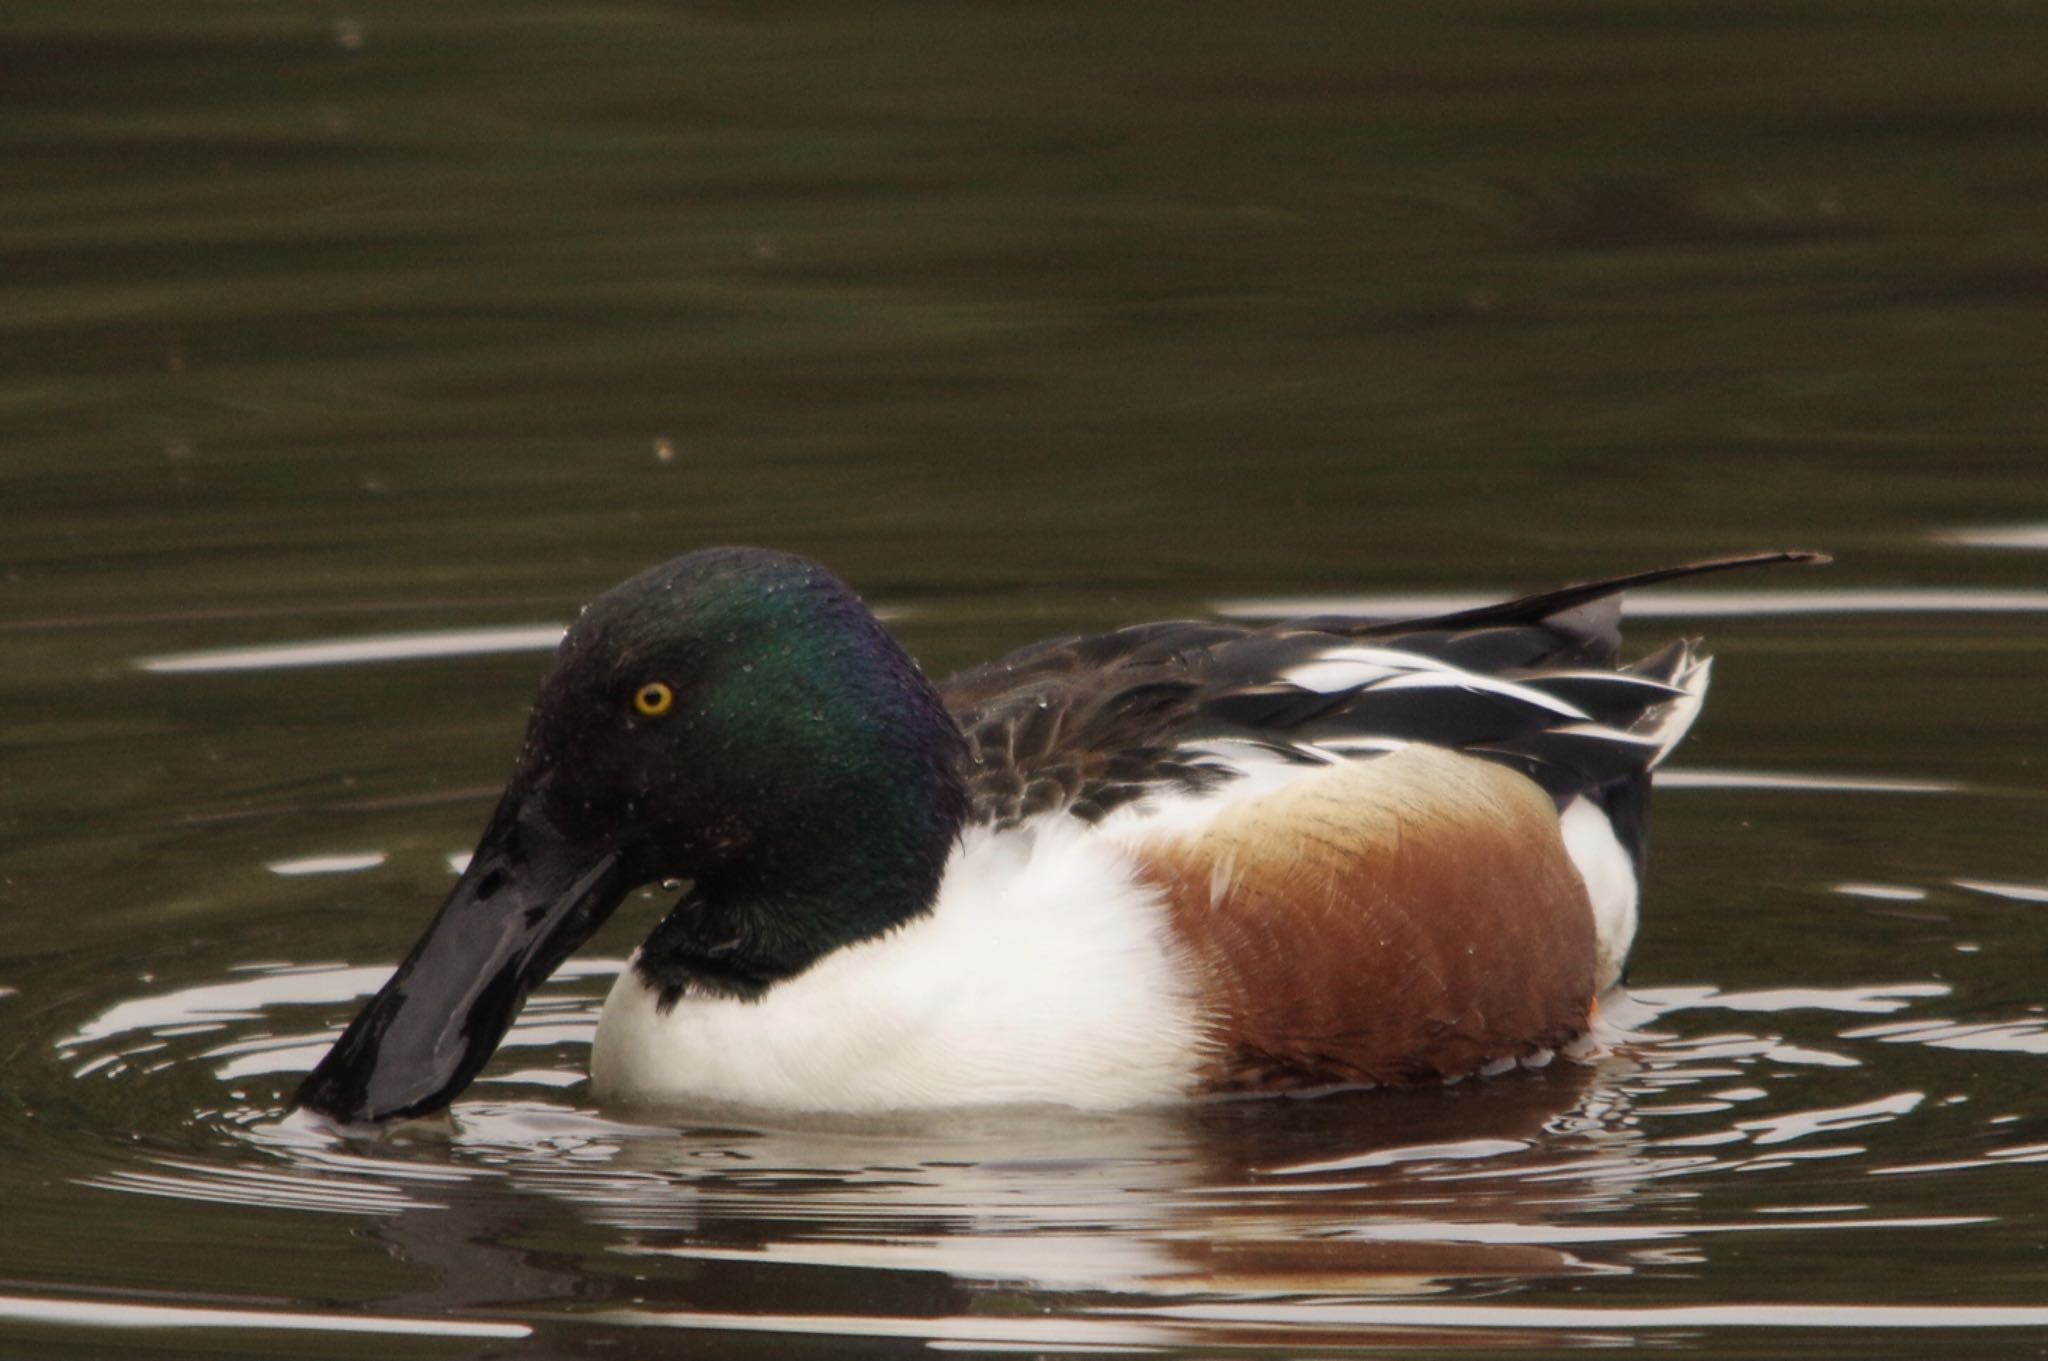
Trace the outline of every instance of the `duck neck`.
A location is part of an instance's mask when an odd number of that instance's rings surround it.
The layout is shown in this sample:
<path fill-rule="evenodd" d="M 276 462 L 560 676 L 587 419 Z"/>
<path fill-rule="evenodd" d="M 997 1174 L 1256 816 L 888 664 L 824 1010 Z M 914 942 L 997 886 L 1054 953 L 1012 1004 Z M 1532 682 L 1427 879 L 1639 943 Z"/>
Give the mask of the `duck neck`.
<path fill-rule="evenodd" d="M 694 876 L 689 889 L 644 943 L 634 967 L 666 1009 L 686 994 L 756 999 L 839 949 L 878 937 L 930 911 L 965 817 L 966 798 L 958 766 L 958 732 L 946 721 L 950 742 L 933 744 L 925 753 L 873 766 L 850 779 L 847 770 L 825 771 L 824 795 L 797 800 L 765 829 L 758 822 L 743 833 L 739 852 Z"/>

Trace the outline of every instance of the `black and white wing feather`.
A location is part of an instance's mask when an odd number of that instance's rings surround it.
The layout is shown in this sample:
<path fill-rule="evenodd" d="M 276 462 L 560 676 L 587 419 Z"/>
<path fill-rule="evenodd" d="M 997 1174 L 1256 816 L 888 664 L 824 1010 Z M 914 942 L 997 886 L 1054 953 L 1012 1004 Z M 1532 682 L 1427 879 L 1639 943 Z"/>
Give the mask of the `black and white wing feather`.
<path fill-rule="evenodd" d="M 1744 566 L 1826 560 L 1807 553 L 1770 553 L 1715 560 L 1603 580 L 1438 616 L 1400 620 L 1323 616 L 1258 627 L 1174 621 L 1037 644 L 946 681 L 940 689 L 967 738 L 966 779 L 974 818 L 1000 826 L 1061 809 L 1090 821 L 1155 791 L 1202 789 L 1236 777 L 1249 754 L 1308 762 L 1361 758 L 1411 741 L 1440 745 L 1511 765 L 1532 777 L 1562 803 L 1584 794 L 1618 805 L 1639 799 L 1646 775 L 1681 738 L 1698 710 L 1710 665 L 1689 640 L 1675 641 L 1634 664 L 1619 666 L 1619 593 L 1633 587 Z"/>

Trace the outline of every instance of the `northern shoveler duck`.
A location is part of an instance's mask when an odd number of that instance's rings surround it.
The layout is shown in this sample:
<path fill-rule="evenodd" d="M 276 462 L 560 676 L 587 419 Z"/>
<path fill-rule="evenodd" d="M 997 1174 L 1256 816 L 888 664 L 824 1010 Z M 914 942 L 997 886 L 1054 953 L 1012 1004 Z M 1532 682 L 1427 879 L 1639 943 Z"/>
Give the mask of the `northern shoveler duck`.
<path fill-rule="evenodd" d="M 540 692 L 513 776 L 465 871 L 420 941 L 302 1084 L 295 1102 L 350 1123 L 422 1115 L 450 1104 L 488 1060 L 528 996 L 638 886 L 665 879 L 689 885 L 620 975 L 602 1010 L 591 1066 L 598 1096 L 846 1111 L 1011 1101 L 1124 1107 L 1211 1092 L 1447 1078 L 1510 1065 L 1582 1036 L 1601 992 L 1617 982 L 1635 929 L 1651 771 L 1682 737 L 1702 703 L 1710 664 L 1687 640 L 1619 665 L 1619 591 L 1736 566 L 1825 559 L 1795 551 L 1732 557 L 1606 580 L 1432 617 L 1394 621 L 1322 616 L 1261 627 L 1174 621 L 1037 644 L 934 686 L 849 588 L 819 564 L 781 552 L 726 547 L 696 552 L 636 576 L 595 600 L 569 630 Z"/>

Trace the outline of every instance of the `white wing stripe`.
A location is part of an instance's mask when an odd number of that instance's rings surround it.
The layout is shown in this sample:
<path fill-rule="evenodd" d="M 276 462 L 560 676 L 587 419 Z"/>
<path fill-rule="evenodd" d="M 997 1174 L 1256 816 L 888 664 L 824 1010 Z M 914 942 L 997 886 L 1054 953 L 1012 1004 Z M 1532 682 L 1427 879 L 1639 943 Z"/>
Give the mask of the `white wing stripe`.
<path fill-rule="evenodd" d="M 1317 654 L 1317 660 L 1322 662 L 1337 661 L 1358 663 L 1382 668 L 1390 672 L 1403 672 L 1427 670 L 1462 674 L 1461 669 L 1443 661 L 1416 653 L 1387 648 L 1345 646 L 1333 648 Z"/>
<path fill-rule="evenodd" d="M 1370 687 L 1375 691 L 1427 688 L 1454 688 L 1500 695 L 1573 719 L 1587 720 L 1591 717 L 1576 706 L 1529 686 L 1466 672 L 1453 671 L 1447 674 L 1412 674 L 1380 682 Z"/>
<path fill-rule="evenodd" d="M 1674 679 L 1685 691 L 1684 696 L 1671 702 L 1654 731 L 1662 749 L 1649 765 L 1653 769 L 1679 744 L 1699 714 L 1711 676 L 1712 658 L 1700 658 Z"/>
<path fill-rule="evenodd" d="M 1295 687 L 1317 693 L 1331 694 L 1357 689 L 1402 673 L 1387 667 L 1326 657 L 1291 668 L 1281 673 L 1280 680 Z"/>
<path fill-rule="evenodd" d="M 1582 723 L 1578 724 L 1562 725 L 1549 730 L 1554 733 L 1579 736 L 1624 746 L 1634 746 L 1657 749 L 1664 745 L 1658 733 L 1637 733 L 1598 723 Z"/>
<path fill-rule="evenodd" d="M 1335 737 L 1318 739 L 1313 745 L 1320 751 L 1339 753 L 1387 753 L 1402 749 L 1412 744 L 1402 739 L 1361 736 L 1357 737 Z"/>
<path fill-rule="evenodd" d="M 1277 680 L 1307 692 L 1336 695 L 1351 692 L 1452 688 L 1504 697 L 1568 720 L 1546 724 L 1548 732 L 1650 753 L 1647 765 L 1654 769 L 1683 738 L 1700 710 L 1710 673 L 1710 661 L 1683 656 L 1670 682 L 1625 672 L 1578 670 L 1541 672 L 1524 681 L 1467 671 L 1437 659 L 1389 648 L 1348 646 L 1326 649 L 1307 662 L 1281 672 Z M 1542 688 L 1546 682 L 1592 683 L 1642 694 L 1645 699 L 1632 727 L 1624 728 L 1597 721 L 1582 708 Z M 1321 738 L 1295 746 L 1305 753 L 1370 753 L 1396 749 L 1403 741 L 1363 735 Z M 1215 758 L 1234 765 L 1220 750 Z"/>
<path fill-rule="evenodd" d="M 1380 690 L 1450 686 L 1508 697 L 1576 720 L 1590 717 L 1583 710 L 1530 685 L 1466 671 L 1439 660 L 1393 649 L 1344 647 L 1319 653 L 1315 660 L 1283 671 L 1278 679 L 1301 689 L 1324 695 L 1368 688 Z"/>

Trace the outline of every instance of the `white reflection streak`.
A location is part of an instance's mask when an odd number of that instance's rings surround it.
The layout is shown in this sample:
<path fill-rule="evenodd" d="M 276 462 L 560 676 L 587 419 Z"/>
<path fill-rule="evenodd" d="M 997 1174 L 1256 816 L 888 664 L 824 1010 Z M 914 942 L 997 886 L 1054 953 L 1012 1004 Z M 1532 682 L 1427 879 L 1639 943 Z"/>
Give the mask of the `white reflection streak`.
<path fill-rule="evenodd" d="M 767 1334 L 919 1339 L 937 1348 L 965 1344 L 1164 1346 L 1189 1340 L 1177 1325 L 1233 1325 L 1260 1329 L 1274 1326 L 1576 1331 L 1762 1328 L 1912 1330 L 2040 1327 L 2048 1324 L 2048 1306 L 1982 1305 L 1729 1304 L 1688 1306 L 1606 1307 L 1351 1303 L 1287 1304 L 1262 1301 L 1251 1304 L 1184 1304 L 1102 1310 L 1096 1317 L 1003 1318 L 979 1316 L 881 1317 L 834 1314 L 790 1315 L 634 1310 L 605 1311 L 583 1316 L 592 1323 Z"/>
<path fill-rule="evenodd" d="M 1967 547 L 2032 550 L 2048 550 L 2048 524 L 1997 526 L 1966 528 L 1938 532 L 1931 536 L 1935 541 Z"/>
<path fill-rule="evenodd" d="M 1225 1304 L 1170 1305 L 1132 1311 L 1144 1317 L 1195 1322 L 1393 1327 L 1578 1330 L 1696 1328 L 1934 1329 L 2039 1327 L 2048 1324 L 2048 1306 L 1994 1305 L 1727 1304 L 1682 1306 L 1598 1307 L 1437 1304 L 1283 1304 L 1262 1302 L 1244 1307 Z"/>
<path fill-rule="evenodd" d="M 1839 988 L 1821 987 L 1790 987 L 1776 989 L 1724 992 L 1709 986 L 1680 986 L 1637 990 L 1630 996 L 1654 1010 L 1657 1016 L 1688 1009 L 1716 1009 L 1743 1012 L 1772 1013 L 1798 1010 L 1821 1010 L 1854 1014 L 1887 1014 L 1907 1009 L 1915 1000 L 1947 997 L 1954 989 L 1945 983 L 1923 982 Z M 1844 1032 L 1845 1039 L 1863 1032 Z"/>
<path fill-rule="evenodd" d="M 1908 1091 L 1850 1106 L 1790 1112 L 1785 1114 L 1737 1122 L 1733 1127 L 1750 1135 L 1753 1144 L 1760 1147 L 1788 1142 L 1820 1133 L 1833 1133 L 1892 1120 L 1916 1110 L 1925 1100 L 1924 1093 Z"/>
<path fill-rule="evenodd" d="M 1054 1345 L 1114 1349 L 1159 1347 L 1181 1342 L 1180 1330 L 1135 1319 L 1065 1317 L 1007 1318 L 985 1316 L 903 1317 L 833 1314 L 792 1315 L 635 1310 L 603 1311 L 582 1316 L 589 1321 L 611 1326 L 661 1327 L 705 1331 L 920 1340 L 939 1350 L 948 1344 L 1017 1345 L 1034 1349 Z"/>
<path fill-rule="evenodd" d="M 1962 1023 L 1947 1019 L 1935 1019 L 1871 1026 L 1841 1033 L 1844 1039 L 1874 1039 L 1886 1044 L 1915 1043 L 1938 1049 L 2048 1055 L 2048 1022 L 2038 1015 L 2002 1021 Z"/>
<path fill-rule="evenodd" d="M 362 852 L 312 856 L 266 863 L 265 868 L 278 876 L 293 877 L 354 872 L 379 867 L 385 863 L 387 856 L 385 852 Z"/>
<path fill-rule="evenodd" d="M 2036 903 L 2048 903 L 2048 884 L 2036 883 L 2018 883 L 1971 879 L 1952 879 L 1952 883 L 1957 887 L 1970 891 L 2021 902 Z"/>
<path fill-rule="evenodd" d="M 526 652 L 552 652 L 567 630 L 562 624 L 469 628 L 150 655 L 133 659 L 133 667 L 154 674 L 199 674 L 338 666 Z M 879 607 L 872 612 L 885 623 L 901 619 L 907 612 L 900 608 Z"/>
<path fill-rule="evenodd" d="M 553 650 L 565 632 L 564 625 L 544 625 L 448 630 L 424 633 L 381 635 L 329 641 L 222 649 L 144 656 L 133 661 L 137 669 L 157 674 L 194 674 L 302 668 Z"/>
<path fill-rule="evenodd" d="M 1813 1219 L 1779 1222 L 1563 1225 L 1544 1223 L 1423 1221 L 1382 1223 L 1341 1231 L 1334 1236 L 1355 1241 L 1564 1246 L 1682 1240 L 1704 1235 L 1840 1230 L 1907 1229 L 1965 1227 L 1993 1222 L 1991 1216 L 1929 1216 L 1916 1218 L 1817 1220 Z"/>
<path fill-rule="evenodd" d="M 1835 883 L 1829 886 L 1830 891 L 1841 895 L 1885 901 L 1923 901 L 1929 896 L 1927 890 L 1917 887 L 1852 881 Z"/>
<path fill-rule="evenodd" d="M 392 1214 L 411 1209 L 441 1208 L 434 1202 L 415 1199 L 400 1188 L 377 1184 L 355 1185 L 335 1178 L 255 1176 L 244 1170 L 194 1167 L 195 1175 L 122 1169 L 84 1180 L 83 1184 L 124 1192 L 206 1204 L 234 1204 L 269 1209 L 287 1208 L 317 1213 L 364 1214 Z"/>
<path fill-rule="evenodd" d="M 1256 1170 L 1259 1176 L 1318 1175 L 1371 1169 L 1418 1161 L 1455 1161 L 1489 1159 L 1526 1151 L 1531 1145 L 1526 1139 L 1481 1139 L 1454 1142 L 1403 1146 L 1333 1159 L 1283 1165 Z"/>
<path fill-rule="evenodd" d="M 56 1042 L 59 1051 L 74 1051 L 94 1043 L 129 1034 L 161 1035 L 167 1027 L 202 1026 L 258 1019 L 270 1008 L 283 1005 L 338 1004 L 374 994 L 394 972 L 391 965 L 355 966 L 301 965 L 284 967 L 262 966 L 263 972 L 228 983 L 208 983 L 119 1002 Z M 623 969 L 624 961 L 616 957 L 591 957 L 567 960 L 552 976 L 558 981 L 610 977 Z M 280 1037 L 268 1036 L 219 1047 L 208 1054 L 221 1055 L 278 1043 Z M 234 966 L 229 972 L 247 972 L 251 966 Z M 533 1015 L 546 1015 L 536 1006 Z M 333 1034 L 321 1038 L 331 1044 Z"/>
<path fill-rule="evenodd" d="M 1704 768 L 1666 769 L 1656 772 L 1655 783 L 1658 789 L 1780 789 L 1815 792 L 1935 794 L 1962 792 L 1968 787 L 1955 781 L 1917 780 L 1877 776 L 1839 776 Z"/>
<path fill-rule="evenodd" d="M 333 1035 L 322 1035 L 309 1042 L 267 1041 L 268 1046 L 257 1051 L 216 1065 L 214 1071 L 217 1078 L 223 1081 L 234 1081 L 249 1077 L 279 1073 L 302 1073 L 311 1069 L 333 1044 Z M 216 1052 L 211 1051 L 201 1057 L 217 1057 Z"/>
<path fill-rule="evenodd" d="M 447 1319 L 170 1305 L 148 1305 L 88 1300 L 0 1295 L 0 1319 L 73 1327 L 177 1329 L 244 1329 L 486 1339 L 516 1339 L 531 1336 L 532 1327 L 517 1323 L 489 1323 Z"/>
<path fill-rule="evenodd" d="M 892 1272 L 931 1272 L 956 1280 L 1020 1284 L 1042 1289 L 1086 1291 L 1167 1291 L 1190 1270 L 1189 1263 L 1168 1244 L 1140 1235 L 1071 1234 L 1041 1231 L 958 1237 L 894 1234 L 881 1241 L 821 1240 L 772 1242 L 760 1247 L 737 1248 L 698 1244 L 675 1247 L 626 1246 L 614 1249 L 624 1254 L 704 1262 L 720 1261 Z"/>
<path fill-rule="evenodd" d="M 1871 1168 L 1868 1175 L 1881 1176 L 1928 1172 L 1978 1170 L 2014 1163 L 2035 1163 L 2048 1162 L 2048 1143 L 1988 1149 L 1981 1156 L 1951 1161 L 1882 1166 Z"/>
<path fill-rule="evenodd" d="M 375 992 L 392 973 L 390 965 L 340 969 L 316 965 L 228 983 L 207 984 L 117 1003 L 58 1042 L 59 1050 L 75 1049 L 94 1042 L 133 1032 L 155 1032 L 160 1026 L 252 1020 L 259 1018 L 267 1007 L 282 1004 L 334 1004 Z"/>

